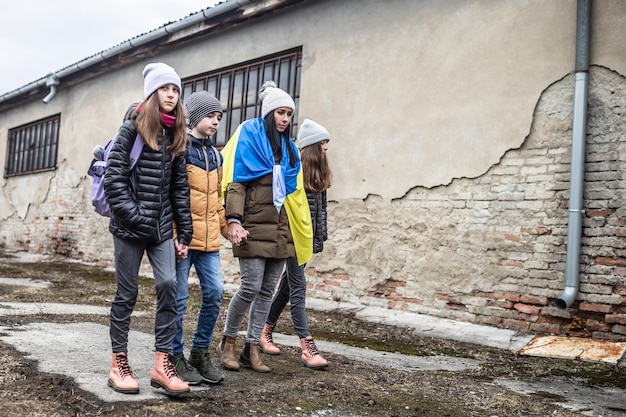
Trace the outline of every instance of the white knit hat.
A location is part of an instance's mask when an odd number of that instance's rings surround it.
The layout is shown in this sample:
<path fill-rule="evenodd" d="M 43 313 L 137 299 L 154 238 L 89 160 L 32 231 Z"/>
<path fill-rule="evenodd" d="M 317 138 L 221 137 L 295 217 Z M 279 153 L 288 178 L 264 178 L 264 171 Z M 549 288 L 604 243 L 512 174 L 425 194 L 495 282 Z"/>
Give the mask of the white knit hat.
<path fill-rule="evenodd" d="M 223 114 L 222 105 L 218 99 L 206 91 L 198 91 L 193 93 L 187 98 L 185 100 L 185 104 L 188 115 L 189 122 L 188 125 L 192 130 L 202 119 L 212 113 L 216 112 Z"/>
<path fill-rule="evenodd" d="M 273 81 L 267 81 L 263 83 L 259 92 L 259 98 L 262 103 L 261 107 L 262 117 L 264 118 L 267 114 L 276 109 L 282 107 L 286 107 L 295 111 L 295 103 L 293 99 L 289 94 L 277 87 L 276 83 Z"/>
<path fill-rule="evenodd" d="M 324 127 L 317 123 L 309 119 L 305 119 L 300 126 L 296 142 L 298 148 L 302 149 L 306 147 L 325 140 L 330 140 L 330 134 Z"/>
<path fill-rule="evenodd" d="M 181 80 L 179 76 L 171 66 L 163 63 L 151 63 L 146 65 L 142 73 L 144 80 L 144 96 L 146 99 L 159 88 L 168 84 L 175 84 L 181 91 Z"/>

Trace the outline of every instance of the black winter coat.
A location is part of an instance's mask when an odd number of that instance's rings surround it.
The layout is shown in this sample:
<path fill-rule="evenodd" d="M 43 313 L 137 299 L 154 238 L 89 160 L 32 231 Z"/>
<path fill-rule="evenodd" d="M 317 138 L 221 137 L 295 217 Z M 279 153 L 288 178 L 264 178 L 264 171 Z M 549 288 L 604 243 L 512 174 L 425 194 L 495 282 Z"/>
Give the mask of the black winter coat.
<path fill-rule="evenodd" d="M 313 253 L 319 253 L 323 251 L 323 243 L 328 239 L 327 228 L 327 202 L 326 191 L 320 192 L 306 192 L 309 206 L 311 213 L 311 217 L 313 229 Z"/>
<path fill-rule="evenodd" d="M 120 127 L 118 138 L 112 147 L 108 158 L 104 181 L 105 194 L 111 210 L 109 229 L 112 234 L 123 239 L 142 240 L 152 244 L 158 244 L 173 238 L 173 222 L 176 222 L 179 242 L 187 245 L 191 242 L 192 230 L 189 191 L 185 159 L 182 155 L 174 157 L 167 153 L 167 145 L 172 140 L 167 136 L 167 132 L 164 128 L 158 138 L 159 150 L 154 151 L 145 145 L 133 170 L 129 170 L 130 151 L 133 145 L 137 132 L 134 121 L 127 121 Z"/>

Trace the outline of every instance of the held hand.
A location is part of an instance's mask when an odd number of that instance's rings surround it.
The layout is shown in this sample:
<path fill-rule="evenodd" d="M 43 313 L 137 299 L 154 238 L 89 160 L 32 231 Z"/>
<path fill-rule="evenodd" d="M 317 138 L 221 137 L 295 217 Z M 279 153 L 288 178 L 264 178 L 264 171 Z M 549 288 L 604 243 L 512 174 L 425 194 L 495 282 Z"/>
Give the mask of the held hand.
<path fill-rule="evenodd" d="M 188 255 L 188 245 L 180 245 L 180 255 L 179 255 L 181 260 L 184 259 L 186 259 Z"/>
<path fill-rule="evenodd" d="M 186 245 L 180 244 L 177 239 L 174 239 L 176 261 L 179 262 L 187 257 L 188 250 L 188 246 Z"/>
<path fill-rule="evenodd" d="M 240 238 L 242 242 L 246 240 L 248 240 L 247 239 L 249 235 L 249 231 L 245 229 L 242 227 L 240 230 Z"/>
<path fill-rule="evenodd" d="M 228 225 L 228 239 L 233 245 L 239 246 L 242 242 L 246 240 L 249 232 L 242 227 L 239 223 L 233 222 Z"/>

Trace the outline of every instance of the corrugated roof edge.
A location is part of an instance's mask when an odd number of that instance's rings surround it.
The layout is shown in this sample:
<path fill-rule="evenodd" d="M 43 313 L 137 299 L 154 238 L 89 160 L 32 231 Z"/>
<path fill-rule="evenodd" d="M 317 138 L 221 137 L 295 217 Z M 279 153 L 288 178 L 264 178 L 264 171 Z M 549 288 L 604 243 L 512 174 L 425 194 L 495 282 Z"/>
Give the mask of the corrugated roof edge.
<path fill-rule="evenodd" d="M 53 95 L 59 82 L 65 77 L 96 64 L 102 60 L 110 58 L 159 38 L 185 29 L 206 19 L 218 16 L 249 4 L 258 3 L 260 0 L 226 0 L 215 5 L 191 14 L 179 20 L 167 23 L 151 31 L 138 35 L 112 47 L 85 58 L 16 89 L 0 95 L 0 106 L 8 101 L 47 87 L 51 87 L 51 94 Z M 52 99 L 49 93 L 49 99 L 45 103 Z"/>

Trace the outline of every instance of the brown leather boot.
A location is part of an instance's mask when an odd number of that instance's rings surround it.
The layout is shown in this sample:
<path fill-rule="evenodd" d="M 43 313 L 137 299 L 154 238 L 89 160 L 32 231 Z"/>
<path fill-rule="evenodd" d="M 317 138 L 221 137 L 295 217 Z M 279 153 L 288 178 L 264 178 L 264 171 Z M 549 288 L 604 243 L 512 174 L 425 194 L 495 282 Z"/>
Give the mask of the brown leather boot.
<path fill-rule="evenodd" d="M 154 367 L 153 366 L 151 377 L 151 386 L 157 388 L 163 388 L 168 395 L 176 396 L 187 393 L 190 391 L 189 385 L 182 380 L 178 375 L 169 354 L 164 352 L 157 352 Z"/>
<path fill-rule="evenodd" d="M 275 325 L 270 325 L 266 323 L 262 331 L 259 345 L 262 351 L 267 354 L 274 355 L 280 355 L 280 349 L 274 344 L 272 335 Z"/>
<path fill-rule="evenodd" d="M 263 364 L 260 353 L 259 344 L 254 344 L 246 343 L 244 350 L 241 354 L 239 360 L 241 362 L 242 366 L 250 368 L 255 371 L 261 373 L 267 373 L 271 371 L 269 367 Z"/>
<path fill-rule="evenodd" d="M 220 362 L 223 368 L 227 370 L 234 371 L 239 371 L 240 366 L 235 353 L 235 348 L 236 338 L 234 337 L 223 336 L 222 340 L 219 344 L 217 348 L 218 352 L 220 355 Z"/>
<path fill-rule="evenodd" d="M 108 380 L 108 386 L 118 392 L 126 394 L 135 394 L 139 393 L 140 389 L 138 384 L 134 378 L 132 371 L 128 363 L 127 354 L 122 352 L 112 354 L 112 362 L 111 369 Z"/>
<path fill-rule="evenodd" d="M 300 339 L 301 349 L 302 349 L 301 360 L 302 364 L 307 367 L 311 369 L 319 370 L 324 369 L 328 366 L 328 362 L 321 356 L 311 335 L 306 338 Z"/>

